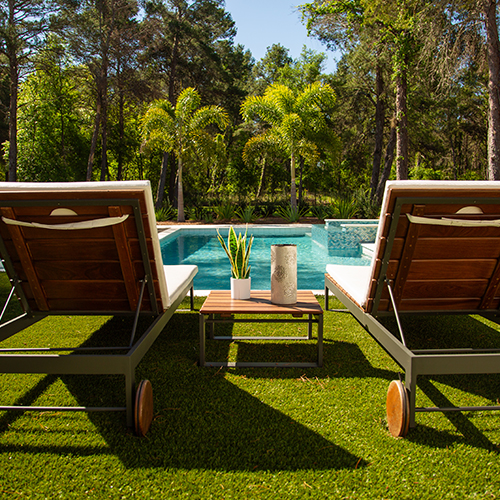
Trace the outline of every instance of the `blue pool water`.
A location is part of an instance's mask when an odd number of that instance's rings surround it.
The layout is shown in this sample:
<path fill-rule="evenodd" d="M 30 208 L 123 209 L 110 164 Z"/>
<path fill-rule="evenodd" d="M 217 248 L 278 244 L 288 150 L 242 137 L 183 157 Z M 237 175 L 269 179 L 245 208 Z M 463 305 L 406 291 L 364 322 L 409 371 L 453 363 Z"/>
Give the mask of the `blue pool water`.
<path fill-rule="evenodd" d="M 341 250 L 337 252 L 325 248 L 311 237 L 311 229 L 299 231 L 292 231 L 287 235 L 282 228 L 270 234 L 268 227 L 266 233 L 260 228 L 253 231 L 249 228 L 248 235 L 253 234 L 254 240 L 250 257 L 252 289 L 257 290 L 270 290 L 271 262 L 271 244 L 297 244 L 297 257 L 298 289 L 307 290 L 322 290 L 324 286 L 324 279 L 325 267 L 327 263 L 333 263 L 349 265 L 370 265 L 370 259 L 362 256 L 360 251 L 356 252 L 356 256 L 344 256 L 346 252 Z M 164 264 L 168 265 L 183 264 L 196 264 L 200 270 L 194 280 L 194 290 L 226 290 L 230 288 L 230 281 L 231 271 L 228 258 L 217 239 L 215 229 L 180 229 L 173 234 L 161 240 L 162 256 Z M 227 240 L 227 230 L 221 233 Z"/>

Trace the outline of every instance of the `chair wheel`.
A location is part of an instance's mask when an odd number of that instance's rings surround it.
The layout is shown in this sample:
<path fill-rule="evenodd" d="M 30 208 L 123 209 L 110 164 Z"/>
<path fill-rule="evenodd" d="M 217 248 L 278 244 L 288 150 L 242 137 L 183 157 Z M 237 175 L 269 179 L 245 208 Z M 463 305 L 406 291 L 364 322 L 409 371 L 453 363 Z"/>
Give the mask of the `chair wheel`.
<path fill-rule="evenodd" d="M 390 384 L 388 389 L 386 403 L 387 422 L 390 433 L 395 437 L 405 437 L 408 431 L 409 425 L 409 416 L 410 412 L 409 407 L 409 399 L 407 391 L 402 382 L 400 381 L 393 380 Z"/>
<path fill-rule="evenodd" d="M 134 413 L 135 421 L 135 431 L 138 436 L 143 437 L 149 429 L 153 418 L 153 395 L 152 386 L 149 380 L 142 380 L 137 387 L 135 398 L 135 409 Z"/>

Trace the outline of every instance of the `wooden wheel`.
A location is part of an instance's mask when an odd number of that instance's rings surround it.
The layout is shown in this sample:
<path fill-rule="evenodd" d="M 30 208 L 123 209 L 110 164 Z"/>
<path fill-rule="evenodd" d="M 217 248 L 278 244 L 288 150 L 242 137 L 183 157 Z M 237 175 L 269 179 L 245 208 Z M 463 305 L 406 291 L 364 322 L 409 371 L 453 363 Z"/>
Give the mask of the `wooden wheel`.
<path fill-rule="evenodd" d="M 138 436 L 143 437 L 148 431 L 153 418 L 153 395 L 152 386 L 149 380 L 142 380 L 139 384 L 136 392 L 135 401 L 135 409 L 134 413 L 135 421 L 135 431 Z"/>
<path fill-rule="evenodd" d="M 409 407 L 409 399 L 407 391 L 402 382 L 400 381 L 393 380 L 390 384 L 388 389 L 386 403 L 387 422 L 390 433 L 395 437 L 405 437 L 408 431 L 409 425 L 409 416 L 410 412 Z"/>

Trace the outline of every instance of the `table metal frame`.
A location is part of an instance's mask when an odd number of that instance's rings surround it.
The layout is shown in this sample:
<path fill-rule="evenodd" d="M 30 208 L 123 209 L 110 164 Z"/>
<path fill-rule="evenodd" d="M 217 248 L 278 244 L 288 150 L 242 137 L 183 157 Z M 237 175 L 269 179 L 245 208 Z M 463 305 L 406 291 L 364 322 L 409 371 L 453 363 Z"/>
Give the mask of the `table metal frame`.
<path fill-rule="evenodd" d="M 199 366 L 204 367 L 299 367 L 304 368 L 319 367 L 323 366 L 323 312 L 314 297 L 314 299 L 321 313 L 311 313 L 306 309 L 297 307 L 295 311 L 290 310 L 295 306 L 280 306 L 273 303 L 273 310 L 256 308 L 249 312 L 234 306 L 234 302 L 228 297 L 232 304 L 231 312 L 220 311 L 216 313 L 203 313 L 201 307 L 199 318 L 199 332 L 200 336 L 199 347 Z M 211 340 L 224 340 L 228 341 L 237 340 L 313 340 L 313 324 L 317 324 L 317 362 L 233 362 L 229 361 L 221 362 L 206 361 L 206 324 L 210 326 L 209 333 Z M 303 323 L 308 324 L 308 336 L 246 336 L 242 335 L 226 336 L 215 336 L 214 328 L 217 323 L 223 324 L 228 323 Z M 273 314 L 292 315 L 291 319 L 280 319 L 234 318 L 234 314 L 249 314 L 254 315 Z M 307 315 L 309 319 L 297 319 Z"/>

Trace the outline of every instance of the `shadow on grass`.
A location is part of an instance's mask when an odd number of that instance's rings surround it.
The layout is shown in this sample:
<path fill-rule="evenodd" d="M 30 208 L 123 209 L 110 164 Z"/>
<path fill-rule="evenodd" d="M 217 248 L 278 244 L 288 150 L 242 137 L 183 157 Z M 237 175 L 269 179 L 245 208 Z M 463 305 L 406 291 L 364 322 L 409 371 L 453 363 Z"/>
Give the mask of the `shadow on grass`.
<path fill-rule="evenodd" d="M 100 454 L 117 456 L 129 468 L 145 468 L 152 467 L 233 471 L 315 469 L 319 470 L 359 468 L 368 465 L 364 460 L 258 399 L 226 379 L 224 370 L 202 369 L 197 366 L 198 352 L 198 314 L 175 314 L 137 369 L 137 381 L 147 377 L 152 382 L 155 402 L 155 417 L 151 429 L 145 439 L 138 438 L 125 428 L 125 415 L 90 413 L 89 418 L 106 443 L 106 447 L 89 449 L 84 445 L 64 446 L 57 443 L 22 447 L 25 452 L 73 453 L 77 455 Z M 347 377 L 358 378 L 374 377 L 390 380 L 395 377 L 394 372 L 373 367 L 358 346 L 354 343 L 327 340 L 324 345 L 325 367 L 307 370 L 307 374 L 319 378 Z M 98 376 L 62 376 L 62 380 L 73 397 L 82 405 L 123 405 L 124 382 L 122 377 Z M 458 436 L 420 426 L 407 439 L 439 448 L 459 442 L 490 450 L 497 449 L 465 415 L 452 414 L 449 418 L 464 436 Z M 291 354 L 300 356 L 309 355 L 314 359 L 316 347 L 313 343 L 296 342 L 291 344 L 273 343 L 253 344 L 238 341 L 238 355 L 246 359 L 265 355 L 279 361 Z M 126 344 L 132 320 L 113 317 L 91 336 L 89 344 Z M 246 369 L 240 371 L 248 378 L 290 379 L 299 377 L 305 371 L 300 369 Z M 48 375 L 25 393 L 18 403 L 29 404 L 43 394 L 56 378 Z M 460 324 L 460 329 L 473 326 L 480 335 L 489 337 L 494 330 L 471 318 Z M 0 431 L 4 431 L 16 418 L 17 413 L 7 413 L 0 420 Z M 219 342 L 217 355 L 226 356 L 230 347 L 227 342 Z M 434 398 L 441 396 L 424 382 L 420 387 Z M 446 376 L 443 381 L 460 385 L 464 380 Z M 482 395 L 493 394 L 495 388 L 480 388 Z M 231 334 L 231 327 L 226 326 L 223 334 Z M 436 321 L 429 323 L 429 331 L 436 326 Z M 467 387 L 472 393 L 478 389 Z"/>
<path fill-rule="evenodd" d="M 175 315 L 137 369 L 137 381 L 147 377 L 153 385 L 155 405 L 155 417 L 147 438 L 138 438 L 125 427 L 125 416 L 112 413 L 89 413 L 89 419 L 106 443 L 105 447 L 78 445 L 78 437 L 71 444 L 58 445 L 56 432 L 53 437 L 45 433 L 44 444 L 23 446 L 24 453 L 69 453 L 77 455 L 100 454 L 117 456 L 126 467 L 133 468 L 155 467 L 230 471 L 332 469 L 358 468 L 366 465 L 366 461 L 256 398 L 227 380 L 221 371 L 200 369 L 196 364 L 198 345 L 198 316 L 194 314 Z M 124 379 L 119 376 L 76 376 L 64 375 L 60 378 L 78 406 L 124 405 Z M 131 322 L 120 318 L 111 318 L 82 345 L 123 344 L 128 334 Z M 58 378 L 53 376 L 46 376 L 14 403 L 32 404 L 54 390 L 51 386 Z M 18 417 L 19 413 L 9 412 L 0 419 L 0 430 L 5 431 Z M 62 433 L 68 435 L 72 431 L 61 424 Z"/>
<path fill-rule="evenodd" d="M 406 341 L 410 349 L 451 349 L 455 348 L 492 349 L 500 349 L 499 327 L 476 316 L 458 315 L 436 315 L 434 316 L 404 316 L 402 322 Z M 478 405 L 498 405 L 500 381 L 500 373 L 493 374 L 455 374 L 434 376 L 420 375 L 417 381 L 417 388 L 437 407 L 475 406 L 479 404 L 455 400 L 455 397 L 467 397 L 465 393 L 489 400 Z M 421 443 L 443 447 L 458 442 L 468 442 L 491 451 L 500 452 L 499 447 L 488 439 L 473 423 L 469 417 L 473 412 L 441 412 L 464 437 L 451 436 L 448 432 L 436 430 L 417 424 L 416 429 L 409 432 L 408 439 Z M 397 331 L 394 320 L 390 318 L 384 318 L 384 323 L 393 333 Z M 434 381 L 447 387 L 444 390 L 446 394 L 435 386 Z"/>
<path fill-rule="evenodd" d="M 411 429 L 408 435 L 409 440 L 423 444 L 445 448 L 458 442 L 467 443 L 473 442 L 476 447 L 480 447 L 498 454 L 500 451 L 500 446 L 494 443 L 490 440 L 477 428 L 465 413 L 455 412 L 441 412 L 458 431 L 462 436 L 458 437 L 446 431 L 441 431 L 417 424 L 416 432 Z M 444 407 L 451 407 L 456 406 L 449 398 L 434 386 L 431 377 L 421 376 L 418 383 L 418 387 L 432 402 L 435 406 Z M 443 383 L 449 382 L 450 377 L 438 377 Z"/>

